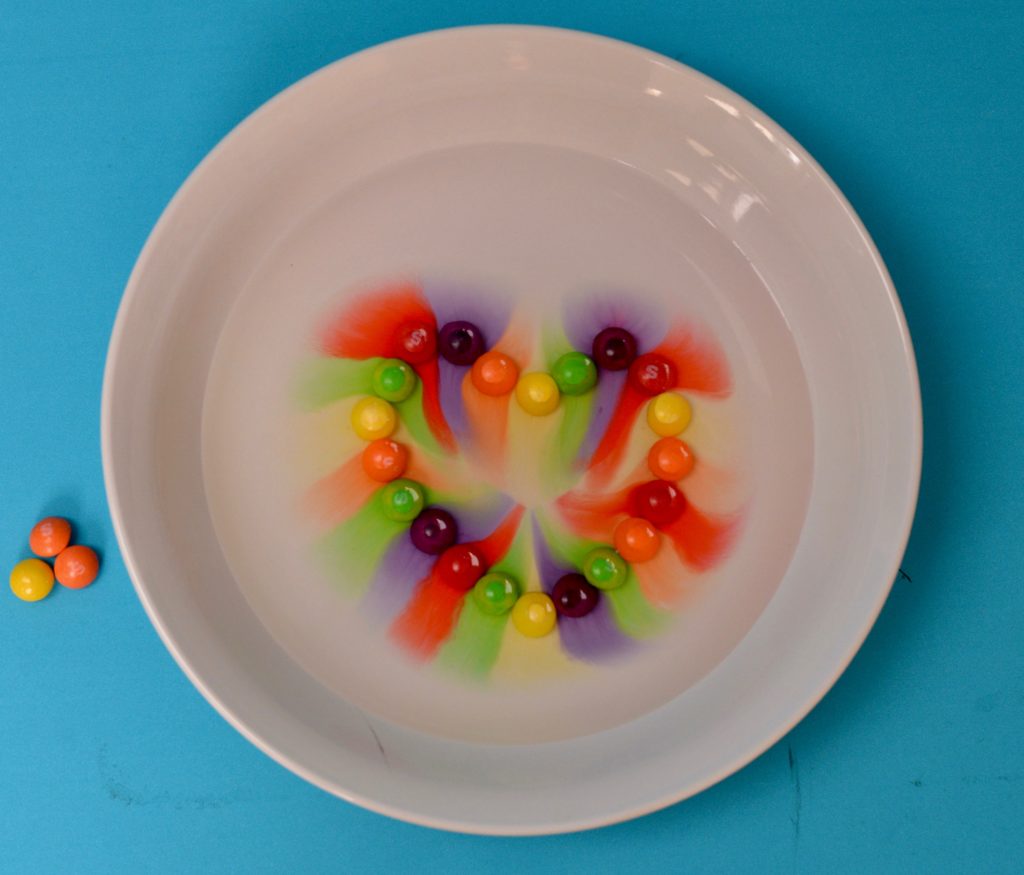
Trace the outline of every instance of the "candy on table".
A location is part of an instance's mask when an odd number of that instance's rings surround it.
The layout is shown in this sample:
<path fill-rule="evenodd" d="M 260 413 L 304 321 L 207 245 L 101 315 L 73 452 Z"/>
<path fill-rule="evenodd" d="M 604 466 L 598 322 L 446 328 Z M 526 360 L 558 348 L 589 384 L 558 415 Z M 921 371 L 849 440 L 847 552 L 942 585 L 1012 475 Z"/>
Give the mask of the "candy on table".
<path fill-rule="evenodd" d="M 13 593 L 21 600 L 31 602 L 38 601 L 46 597 L 51 592 L 54 582 L 54 573 L 49 564 L 40 559 L 30 558 L 21 561 L 14 566 L 10 576 L 10 586 Z"/>
<path fill-rule="evenodd" d="M 598 377 L 597 367 L 593 359 L 582 352 L 576 351 L 570 351 L 559 357 L 555 362 L 552 368 L 552 376 L 561 392 L 566 395 L 574 396 L 584 394 L 596 385 Z"/>
<path fill-rule="evenodd" d="M 387 438 L 380 438 L 369 443 L 364 449 L 361 457 L 361 461 L 364 472 L 373 480 L 386 483 L 401 477 L 404 473 L 408 465 L 409 453 L 404 445 Z"/>
<path fill-rule="evenodd" d="M 549 374 L 541 372 L 533 372 L 522 375 L 519 380 L 515 389 L 517 401 L 524 411 L 535 416 L 543 416 L 552 413 L 559 406 L 560 396 L 558 386 L 553 378 Z"/>
<path fill-rule="evenodd" d="M 479 551 L 468 545 L 454 545 L 442 553 L 436 563 L 435 572 L 441 581 L 457 590 L 465 592 L 470 591 L 486 571 L 485 560 Z"/>
<path fill-rule="evenodd" d="M 688 475 L 693 468 L 695 460 L 692 450 L 684 441 L 674 437 L 664 437 L 653 444 L 648 454 L 648 466 L 652 474 L 660 479 L 670 481 L 677 481 Z"/>
<path fill-rule="evenodd" d="M 517 364 L 507 355 L 497 350 L 493 350 L 483 354 L 474 362 L 471 372 L 471 379 L 477 390 L 486 395 L 493 396 L 501 396 L 512 392 L 516 385 L 519 373 Z"/>
<path fill-rule="evenodd" d="M 599 332 L 593 341 L 592 350 L 593 359 L 599 367 L 611 371 L 618 371 L 627 369 L 637 356 L 637 341 L 631 333 L 619 327 L 608 327 Z"/>
<path fill-rule="evenodd" d="M 587 581 L 599 589 L 607 590 L 616 588 L 624 584 L 628 576 L 628 566 L 623 558 L 610 547 L 596 547 L 587 553 L 582 564 L 582 571 Z"/>
<path fill-rule="evenodd" d="M 90 548 L 82 545 L 67 546 L 57 557 L 54 564 L 54 571 L 57 581 L 64 586 L 73 589 L 81 589 L 86 587 L 94 581 L 98 573 L 99 561 L 97 554 Z"/>
<path fill-rule="evenodd" d="M 402 359 L 411 364 L 423 364 L 434 358 L 437 352 L 437 339 L 435 327 L 427 322 L 411 321 L 400 325 L 396 331 L 395 340 Z"/>
<path fill-rule="evenodd" d="M 389 437 L 396 429 L 398 422 L 397 414 L 391 404 L 381 398 L 371 396 L 361 399 L 354 405 L 351 415 L 351 424 L 358 437 L 369 441 Z"/>
<path fill-rule="evenodd" d="M 32 552 L 41 557 L 52 558 L 65 549 L 70 542 L 71 536 L 71 525 L 66 519 L 58 517 L 48 517 L 39 521 L 32 529 L 29 536 L 29 545 Z"/>
<path fill-rule="evenodd" d="M 379 498 L 383 512 L 389 519 L 398 522 L 411 522 L 422 512 L 425 502 L 425 493 L 423 487 L 417 482 L 407 479 L 397 479 L 387 484 L 379 490 Z"/>
<path fill-rule="evenodd" d="M 586 579 L 582 574 L 574 572 L 563 575 L 555 584 L 551 592 L 551 597 L 558 614 L 570 618 L 579 618 L 585 616 L 595 609 L 600 597 L 600 591 L 590 583 Z"/>
<path fill-rule="evenodd" d="M 452 364 L 462 366 L 468 366 L 476 362 L 485 351 L 486 346 L 484 337 L 479 327 L 468 321 L 459 320 L 447 323 L 440 330 L 438 340 L 438 347 L 440 354 L 444 359 Z"/>
<path fill-rule="evenodd" d="M 389 402 L 400 402 L 408 398 L 416 387 L 417 377 L 410 365 L 399 359 L 383 359 L 374 370 L 372 380 L 374 393 L 381 398 Z"/>
<path fill-rule="evenodd" d="M 528 592 L 519 597 L 512 609 L 512 621 L 517 630 L 526 637 L 539 638 L 548 634 L 555 628 L 557 617 L 554 603 L 550 597 L 543 593 L 537 592 Z"/>
<path fill-rule="evenodd" d="M 663 392 L 652 399 L 648 404 L 646 417 L 649 426 L 658 435 L 664 437 L 674 437 L 683 432 L 688 426 L 692 417 L 692 410 L 690 404 L 684 396 L 674 392 Z"/>
<path fill-rule="evenodd" d="M 629 562 L 645 562 L 655 558 L 660 547 L 661 536 L 652 523 L 645 519 L 637 517 L 631 517 L 621 521 L 616 527 L 614 532 L 613 541 L 615 549 L 621 557 Z"/>
<path fill-rule="evenodd" d="M 685 496 L 673 483 L 663 480 L 651 480 L 634 488 L 630 497 L 631 511 L 634 515 L 647 520 L 657 527 L 661 528 L 676 522 L 688 506 Z"/>
<path fill-rule="evenodd" d="M 498 616 L 508 613 L 513 607 L 519 595 L 519 585 L 509 574 L 492 572 L 484 575 L 476 583 L 473 588 L 473 597 L 478 607 L 486 614 Z"/>
<path fill-rule="evenodd" d="M 674 364 L 665 356 L 655 353 L 647 353 L 636 358 L 630 366 L 628 378 L 632 387 L 642 394 L 653 397 L 674 388 L 677 380 L 677 372 Z"/>
<path fill-rule="evenodd" d="M 415 519 L 410 528 L 410 538 L 415 548 L 424 553 L 432 555 L 440 554 L 456 542 L 458 534 L 458 530 L 456 521 L 452 514 L 443 508 L 433 507 L 427 507 Z"/>

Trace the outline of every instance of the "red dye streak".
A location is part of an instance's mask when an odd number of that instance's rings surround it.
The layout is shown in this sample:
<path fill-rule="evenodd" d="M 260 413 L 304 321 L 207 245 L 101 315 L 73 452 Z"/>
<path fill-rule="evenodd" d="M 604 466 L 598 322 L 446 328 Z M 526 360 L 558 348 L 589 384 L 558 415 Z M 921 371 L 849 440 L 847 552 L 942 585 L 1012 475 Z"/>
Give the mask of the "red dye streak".
<path fill-rule="evenodd" d="M 679 326 L 673 328 L 665 339 L 653 352 L 659 353 L 670 359 L 677 369 L 677 381 L 676 388 L 701 393 L 720 396 L 728 395 L 732 388 L 730 372 L 724 354 L 716 342 L 710 338 L 700 338 L 687 328 Z"/>
<path fill-rule="evenodd" d="M 321 336 L 321 350 L 325 355 L 358 359 L 377 357 L 403 358 L 403 350 L 399 337 L 399 328 L 411 322 L 424 323 L 436 332 L 436 317 L 417 284 L 404 283 L 366 294 L 354 301 L 326 327 Z M 441 409 L 439 390 L 439 368 L 435 359 L 413 366 L 423 383 L 423 410 L 428 425 L 441 447 L 450 451 L 455 450 L 455 440 Z"/>
<path fill-rule="evenodd" d="M 739 520 L 735 518 L 713 518 L 696 509 L 692 504 L 688 504 L 680 519 L 661 530 L 671 539 L 680 558 L 692 567 L 699 570 L 705 570 L 713 566 L 722 559 L 730 548 L 739 529 Z"/>
<path fill-rule="evenodd" d="M 427 362 L 413 366 L 423 385 L 423 409 L 426 422 L 440 445 L 447 451 L 454 451 L 456 447 L 455 438 L 444 416 L 440 402 L 439 381 L 439 366 L 436 358 Z"/>
<path fill-rule="evenodd" d="M 392 624 L 389 634 L 413 656 L 424 661 L 431 659 L 455 628 L 467 593 L 459 591 L 443 582 L 435 572 L 419 584 L 412 599 L 403 612 Z M 492 565 L 503 557 L 511 546 L 525 509 L 517 504 L 492 533 L 482 540 L 469 544 L 479 550 L 488 565 Z"/>
<path fill-rule="evenodd" d="M 604 433 L 589 462 L 588 468 L 593 469 L 602 464 L 606 464 L 609 470 L 613 469 L 621 457 L 624 451 L 627 439 L 639 412 L 644 403 L 649 399 L 634 388 L 627 382 L 624 386 L 618 401 Z"/>
<path fill-rule="evenodd" d="M 340 523 L 354 514 L 372 495 L 381 484 L 371 479 L 363 470 L 360 455 L 356 455 L 334 472 L 315 483 L 305 495 L 304 505 L 308 513 L 326 527 L 331 527 Z"/>

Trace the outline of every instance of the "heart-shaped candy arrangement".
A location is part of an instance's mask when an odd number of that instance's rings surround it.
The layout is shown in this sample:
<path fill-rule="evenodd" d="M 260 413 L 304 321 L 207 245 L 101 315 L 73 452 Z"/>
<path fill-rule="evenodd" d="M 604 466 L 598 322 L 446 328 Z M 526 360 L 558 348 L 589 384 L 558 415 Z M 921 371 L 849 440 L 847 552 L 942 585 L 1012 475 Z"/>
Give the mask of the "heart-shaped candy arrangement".
<path fill-rule="evenodd" d="M 507 644 L 522 654 L 521 640 L 542 640 L 573 660 L 598 663 L 617 657 L 664 628 L 693 581 L 725 557 L 739 529 L 740 514 L 703 513 L 688 496 L 687 482 L 715 477 L 682 437 L 692 422 L 695 399 L 720 399 L 731 394 L 729 368 L 717 343 L 688 325 L 656 323 L 619 301 L 596 297 L 565 314 L 561 328 L 532 334 L 497 297 L 455 295 L 407 282 L 355 297 L 319 333 L 316 357 L 301 374 L 298 393 L 302 408 L 315 415 L 332 406 L 347 405 L 351 430 L 366 444 L 341 467 L 309 488 L 305 504 L 321 530 L 318 545 L 330 574 L 409 655 L 479 677 L 488 676 Z M 547 367 L 527 371 L 524 365 L 540 361 Z"/>

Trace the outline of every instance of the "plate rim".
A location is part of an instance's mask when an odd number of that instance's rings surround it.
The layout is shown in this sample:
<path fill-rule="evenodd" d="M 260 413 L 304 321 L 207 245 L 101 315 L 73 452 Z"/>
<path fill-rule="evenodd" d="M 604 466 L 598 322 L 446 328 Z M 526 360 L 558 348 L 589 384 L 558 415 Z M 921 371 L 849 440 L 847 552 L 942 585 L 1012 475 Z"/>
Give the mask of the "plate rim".
<path fill-rule="evenodd" d="M 671 57 L 630 42 L 586 31 L 537 25 L 483 24 L 430 30 L 382 42 L 344 56 L 300 78 L 265 101 L 229 130 L 187 175 L 161 213 L 147 237 L 127 281 L 111 334 L 105 361 L 100 414 L 100 438 L 105 492 L 117 543 L 129 577 L 151 624 L 183 673 L 222 718 L 260 751 L 313 785 L 353 804 L 398 820 L 452 832 L 483 835 L 520 836 L 564 834 L 608 826 L 655 812 L 698 794 L 748 765 L 792 730 L 822 700 L 850 664 L 874 626 L 892 588 L 907 547 L 919 497 L 923 451 L 923 420 L 919 374 L 906 316 L 887 267 L 866 227 L 840 188 L 799 141 L 768 115 L 724 84 Z M 784 135 L 857 231 L 880 278 L 896 321 L 913 404 L 905 413 L 911 457 L 899 530 L 887 583 L 882 584 L 864 627 L 853 637 L 852 644 L 823 683 L 758 743 L 736 754 L 729 763 L 709 775 L 639 805 L 609 808 L 608 813 L 581 818 L 566 817 L 565 821 L 510 825 L 484 821 L 464 822 L 386 803 L 353 791 L 309 770 L 244 723 L 193 668 L 152 604 L 127 532 L 117 486 L 112 445 L 113 423 L 113 378 L 124 344 L 126 314 L 141 285 L 142 278 L 163 234 L 205 167 L 258 118 L 274 111 L 293 91 L 358 57 L 398 50 L 404 45 L 448 38 L 523 38 L 551 36 L 624 50 L 697 81 L 734 102 L 771 130 Z"/>

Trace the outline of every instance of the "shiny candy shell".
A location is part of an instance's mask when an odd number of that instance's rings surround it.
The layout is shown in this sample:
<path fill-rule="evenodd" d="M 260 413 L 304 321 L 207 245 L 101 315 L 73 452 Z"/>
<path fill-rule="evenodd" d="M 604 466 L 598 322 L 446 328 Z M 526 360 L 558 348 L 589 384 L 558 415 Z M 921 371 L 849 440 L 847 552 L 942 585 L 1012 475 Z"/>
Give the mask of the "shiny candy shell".
<path fill-rule="evenodd" d="M 648 403 L 646 416 L 648 424 L 655 433 L 663 437 L 673 437 L 684 431 L 688 426 L 692 417 L 692 410 L 690 404 L 684 396 L 674 392 L 665 392 L 655 397 Z"/>
<path fill-rule="evenodd" d="M 405 446 L 391 439 L 383 438 L 370 442 L 363 451 L 361 461 L 364 472 L 372 479 L 381 482 L 389 482 L 403 475 L 408 465 L 409 453 Z"/>
<path fill-rule="evenodd" d="M 21 600 L 31 602 L 38 601 L 46 597 L 52 591 L 54 580 L 54 574 L 49 564 L 40 559 L 33 558 L 24 560 L 16 564 L 12 570 L 10 577 L 10 586 L 13 593 Z"/>
<path fill-rule="evenodd" d="M 454 545 L 443 552 L 437 561 L 434 572 L 441 581 L 459 591 L 469 591 L 483 575 L 486 570 L 485 561 L 479 550 L 468 545 Z"/>
<path fill-rule="evenodd" d="M 99 560 L 97 555 L 91 548 L 80 545 L 75 545 L 67 548 L 58 555 L 54 564 L 54 571 L 57 581 L 65 587 L 76 589 L 84 588 L 91 584 L 97 576 L 99 568 Z"/>
<path fill-rule="evenodd" d="M 628 566 L 624 559 L 609 547 L 598 547 L 590 551 L 584 558 L 582 568 L 583 574 L 588 582 L 599 589 L 608 590 L 622 586 L 626 581 L 629 571 Z"/>
<path fill-rule="evenodd" d="M 551 597 L 557 611 L 560 615 L 572 618 L 579 618 L 585 616 L 595 609 L 600 598 L 600 591 L 586 580 L 582 574 L 576 573 L 570 573 L 560 577 L 552 589 Z"/>
<path fill-rule="evenodd" d="M 396 412 L 390 403 L 378 397 L 367 397 L 358 401 L 352 409 L 351 418 L 352 427 L 359 438 L 370 441 L 388 437 L 397 429 L 398 419 Z"/>
<path fill-rule="evenodd" d="M 29 545 L 33 553 L 39 556 L 49 558 L 56 556 L 70 543 L 71 533 L 70 523 L 65 519 L 58 517 L 48 517 L 39 521 L 32 529 L 29 536 Z"/>
<path fill-rule="evenodd" d="M 474 387 L 483 394 L 491 396 L 502 396 L 512 392 L 518 379 L 518 366 L 509 356 L 497 350 L 493 350 L 485 353 L 476 360 L 472 367 L 471 376 Z"/>
<path fill-rule="evenodd" d="M 417 482 L 407 479 L 396 479 L 379 490 L 379 498 L 382 511 L 387 518 L 397 522 L 409 522 L 415 519 L 422 511 L 425 503 L 425 493 L 423 487 Z"/>
<path fill-rule="evenodd" d="M 410 537 L 417 550 L 430 555 L 437 555 L 453 545 L 457 541 L 458 530 L 456 521 L 452 514 L 442 508 L 433 507 L 424 509 L 414 520 L 410 529 Z"/>
<path fill-rule="evenodd" d="M 536 416 L 545 416 L 555 411 L 559 405 L 560 395 L 558 387 L 555 381 L 549 374 L 541 372 L 534 372 L 523 375 L 519 380 L 516 386 L 516 397 L 519 404 L 526 413 Z"/>
<path fill-rule="evenodd" d="M 554 604 L 551 598 L 544 593 L 536 592 L 529 592 L 520 596 L 512 609 L 512 621 L 516 629 L 526 637 L 539 638 L 549 634 L 555 627 L 557 620 L 557 616 Z"/>
<path fill-rule="evenodd" d="M 418 321 L 410 321 L 399 326 L 395 335 L 395 339 L 399 357 L 411 364 L 423 364 L 435 358 L 437 353 L 437 334 L 435 326 L 426 322 Z"/>
<path fill-rule="evenodd" d="M 400 402 L 408 398 L 416 387 L 417 377 L 411 366 L 400 359 L 385 359 L 378 364 L 374 370 L 372 379 L 374 393 L 379 397 L 389 402 Z"/>
<path fill-rule="evenodd" d="M 561 392 L 566 395 L 574 396 L 584 394 L 596 385 L 598 377 L 597 367 L 593 359 L 581 352 L 571 351 L 560 356 L 555 362 L 552 368 L 552 376 Z"/>
<path fill-rule="evenodd" d="M 484 337 L 479 327 L 468 321 L 459 320 L 447 323 L 440 330 L 438 341 L 438 345 L 441 356 L 451 364 L 462 366 L 472 365 L 484 352 L 486 348 Z"/>
<path fill-rule="evenodd" d="M 657 527 L 662 528 L 677 521 L 687 507 L 686 497 L 674 484 L 664 480 L 653 480 L 635 487 L 630 494 L 630 503 L 632 515 L 648 520 Z"/>
<path fill-rule="evenodd" d="M 594 339 L 592 347 L 592 354 L 595 361 L 600 368 L 611 371 L 626 370 L 637 356 L 637 341 L 631 333 L 619 327 L 608 327 L 599 332 Z"/>
<path fill-rule="evenodd" d="M 647 353 L 636 358 L 630 366 L 628 377 L 631 386 L 637 391 L 644 395 L 652 397 L 668 391 L 676 386 L 677 374 L 675 366 L 669 359 L 662 355 L 655 353 Z"/>
<path fill-rule="evenodd" d="M 692 450 L 684 441 L 674 437 L 665 437 L 654 443 L 648 453 L 648 466 L 652 474 L 662 480 L 677 481 L 688 475 L 693 468 L 695 460 Z"/>
<path fill-rule="evenodd" d="M 613 540 L 615 549 L 621 557 L 627 561 L 636 563 L 649 561 L 656 556 L 660 547 L 661 536 L 652 523 L 647 520 L 637 517 L 630 517 L 620 522 L 616 527 Z"/>
<path fill-rule="evenodd" d="M 519 593 L 519 587 L 516 581 L 509 575 L 502 573 L 488 573 L 479 579 L 473 587 L 473 598 L 480 610 L 487 614 L 496 616 L 508 613 L 513 607 L 517 600 Z"/>

